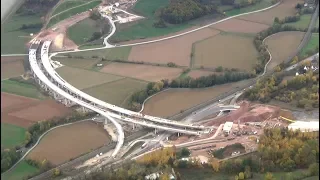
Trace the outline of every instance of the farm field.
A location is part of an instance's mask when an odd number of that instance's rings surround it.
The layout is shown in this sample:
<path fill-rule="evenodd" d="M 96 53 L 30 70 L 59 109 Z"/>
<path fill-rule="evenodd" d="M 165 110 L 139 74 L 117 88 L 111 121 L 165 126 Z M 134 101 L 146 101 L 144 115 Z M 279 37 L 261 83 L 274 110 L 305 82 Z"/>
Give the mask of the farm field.
<path fill-rule="evenodd" d="M 170 89 L 166 91 L 160 93 L 154 96 L 147 101 L 144 108 L 143 113 L 145 114 L 162 117 L 166 117 L 171 116 L 178 113 L 182 110 L 185 110 L 189 108 L 209 100 L 213 98 L 217 97 L 223 93 L 221 92 L 227 92 L 236 88 L 236 87 L 241 85 L 244 81 L 233 83 L 215 86 L 210 88 L 200 89 Z"/>
<path fill-rule="evenodd" d="M 38 99 L 45 99 L 46 97 L 42 94 L 40 92 L 35 86 L 26 82 L 27 83 L 24 83 L 12 80 L 4 80 L 2 81 L 1 82 L 1 92 L 5 92 L 22 96 Z"/>
<path fill-rule="evenodd" d="M 58 61 L 62 64 L 66 66 L 74 67 L 77 68 L 86 69 L 90 69 L 97 64 L 100 60 L 95 58 L 85 58 L 83 59 L 74 57 L 70 58 L 64 57 L 53 57 L 52 60 L 57 61 Z"/>
<path fill-rule="evenodd" d="M 10 180 L 20 180 L 29 175 L 31 175 L 39 171 L 40 170 L 35 167 L 30 165 L 25 161 L 24 160 L 17 164 L 17 165 L 14 169 L 9 172 L 2 174 L 1 175 L 1 179 Z"/>
<path fill-rule="evenodd" d="M 15 95 L 1 92 L 1 123 L 5 123 L 14 125 L 26 128 L 38 121 L 46 120 L 50 119 L 54 117 L 59 117 L 64 116 L 72 112 L 61 104 L 59 104 L 52 100 L 38 101 L 40 100 Z"/>
<path fill-rule="evenodd" d="M 294 27 L 303 29 L 308 28 L 311 18 L 312 14 L 305 14 L 300 16 L 300 20 L 296 22 L 288 23 L 283 24 L 285 25 L 289 25 Z"/>
<path fill-rule="evenodd" d="M 282 62 L 286 60 L 290 56 L 292 52 L 294 52 L 299 45 L 305 33 L 303 32 L 281 32 L 271 36 L 265 40 L 265 44 L 267 45 L 270 52 L 272 56 L 272 59 L 268 66 L 268 69 L 272 69 Z M 282 48 L 285 47 L 287 48 Z"/>
<path fill-rule="evenodd" d="M 37 160 L 41 161 L 45 159 L 54 164 L 54 165 L 58 165 L 71 159 L 79 156 L 92 150 L 107 144 L 110 142 L 110 138 L 106 131 L 101 127 L 95 123 L 86 121 L 88 122 L 81 122 L 74 124 L 58 128 L 50 132 L 42 139 L 40 143 L 27 157 L 28 158 Z"/>
<path fill-rule="evenodd" d="M 79 89 L 83 89 L 95 86 L 101 84 L 118 80 L 123 79 L 124 77 L 108 74 L 96 72 L 88 70 L 76 68 L 65 66 L 64 66 L 57 69 L 56 70 L 59 75 L 69 83 L 75 87 Z"/>
<path fill-rule="evenodd" d="M 243 70 L 251 71 L 254 63 L 256 62 L 256 58 L 258 57 L 258 53 L 254 46 L 253 41 L 253 36 L 242 34 L 222 33 L 218 35 L 198 42 L 194 44 L 194 67 L 200 67 L 202 66 L 206 68 L 215 68 L 221 66 L 224 68 L 237 68 Z"/>
<path fill-rule="evenodd" d="M 296 14 L 296 10 L 295 7 L 297 3 L 303 3 L 303 0 L 283 0 L 281 4 L 271 9 L 261 12 L 253 14 L 246 15 L 238 17 L 238 19 L 249 20 L 247 21 L 257 22 L 269 25 L 272 25 L 275 17 L 277 17 L 280 19 L 282 19 L 288 16 L 292 16 Z"/>
<path fill-rule="evenodd" d="M 53 15 L 57 15 L 55 14 L 61 13 L 61 12 L 74 7 L 88 2 L 89 1 L 79 0 L 76 1 L 72 0 L 66 0 L 57 7 L 52 14 Z"/>
<path fill-rule="evenodd" d="M 1 80 L 10 78 L 15 77 L 17 77 L 23 74 L 24 74 L 24 69 L 23 62 L 26 57 L 22 56 L 18 56 L 20 57 L 1 57 Z"/>
<path fill-rule="evenodd" d="M 159 81 L 163 79 L 169 79 L 169 80 L 173 79 L 177 77 L 181 74 L 182 70 L 182 69 L 178 68 L 164 67 L 138 64 L 120 63 L 112 63 L 105 66 L 100 70 L 103 72 L 122 76 L 129 77 L 142 80 L 148 81 L 152 81 L 154 82 Z"/>
<path fill-rule="evenodd" d="M 89 2 L 77 7 L 61 13 L 62 14 L 57 15 L 50 19 L 49 23 L 47 24 L 47 28 L 49 28 L 61 21 L 70 17 L 77 14 L 77 13 L 81 13 L 93 8 L 99 5 L 102 2 L 99 0 L 95 1 L 93 1 Z"/>
<path fill-rule="evenodd" d="M 5 123 L 1 123 L 1 149 L 6 148 L 11 148 L 17 145 L 21 145 L 24 141 L 25 139 L 25 135 L 26 129 L 25 129 L 21 127 Z"/>
<path fill-rule="evenodd" d="M 227 32 L 248 33 L 253 33 L 255 34 L 264 30 L 268 28 L 270 26 L 263 24 L 257 23 L 234 18 L 211 26 L 212 27 L 219 30 Z"/>
<path fill-rule="evenodd" d="M 201 70 L 191 70 L 187 75 L 192 78 L 196 78 L 195 79 L 200 77 L 203 76 L 208 76 L 212 74 L 217 74 L 216 72 Z"/>
<path fill-rule="evenodd" d="M 79 52 L 67 53 L 73 56 L 79 56 L 88 57 L 97 56 L 101 58 L 104 58 L 108 60 L 127 60 L 131 50 L 131 47 L 120 47 L 120 48 L 102 49 L 98 50 L 88 51 Z"/>
<path fill-rule="evenodd" d="M 40 24 L 41 22 L 40 15 L 25 15 L 21 16 L 17 15 L 14 15 L 9 19 L 2 25 L 1 32 L 1 54 L 25 54 L 27 51 L 26 43 L 31 40 L 30 32 L 35 34 L 35 33 L 39 32 L 40 28 L 32 28 L 23 30 L 19 28 L 21 28 L 23 24 L 27 25 L 34 24 Z"/>
<path fill-rule="evenodd" d="M 192 47 L 192 43 L 217 35 L 219 31 L 208 28 L 206 28 L 180 37 L 150 44 L 134 46 L 132 49 L 128 59 L 129 61 L 144 62 L 160 64 L 166 64 L 172 62 L 178 65 L 183 66 L 189 66 Z"/>
<path fill-rule="evenodd" d="M 311 38 L 305 47 L 302 49 L 301 54 L 304 58 L 305 57 L 307 56 L 307 52 L 316 48 L 320 49 L 319 48 L 319 34 L 312 34 Z"/>
<path fill-rule="evenodd" d="M 128 78 L 127 78 L 99 85 L 85 89 L 83 91 L 101 100 L 118 106 L 125 107 L 127 106 L 127 102 L 129 99 L 131 94 L 146 87 L 147 83 L 146 82 Z"/>
<path fill-rule="evenodd" d="M 78 45 L 81 45 L 87 42 L 92 36 L 94 32 L 99 32 L 100 30 L 97 26 L 95 21 L 89 18 L 87 18 L 73 25 L 69 28 L 68 27 L 67 34 L 68 38 Z M 85 28 L 85 32 L 84 30 Z"/>

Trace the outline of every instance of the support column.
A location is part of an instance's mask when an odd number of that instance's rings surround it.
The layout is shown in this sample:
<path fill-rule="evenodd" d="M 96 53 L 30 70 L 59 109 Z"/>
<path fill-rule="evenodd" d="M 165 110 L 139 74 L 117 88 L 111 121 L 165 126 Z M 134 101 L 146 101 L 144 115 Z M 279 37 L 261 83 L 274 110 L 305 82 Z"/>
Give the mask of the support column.
<path fill-rule="evenodd" d="M 167 142 L 169 139 L 169 137 L 166 137 Z"/>
<path fill-rule="evenodd" d="M 105 117 L 104 125 L 107 125 L 108 123 L 108 119 L 106 118 Z"/>
<path fill-rule="evenodd" d="M 135 124 L 133 122 L 133 131 L 135 128 Z"/>
<path fill-rule="evenodd" d="M 180 133 L 178 131 L 178 137 L 180 137 Z"/>
<path fill-rule="evenodd" d="M 157 129 L 155 129 L 154 133 L 157 134 Z"/>
<path fill-rule="evenodd" d="M 85 107 L 82 107 L 82 112 L 85 113 Z"/>

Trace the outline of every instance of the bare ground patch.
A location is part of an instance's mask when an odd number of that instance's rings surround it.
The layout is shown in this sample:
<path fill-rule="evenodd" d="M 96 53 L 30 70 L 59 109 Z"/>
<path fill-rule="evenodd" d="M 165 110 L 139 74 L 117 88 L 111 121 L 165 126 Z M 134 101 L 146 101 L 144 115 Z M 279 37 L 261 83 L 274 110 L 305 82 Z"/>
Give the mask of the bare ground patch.
<path fill-rule="evenodd" d="M 1 57 L 1 79 L 5 79 L 19 76 L 23 74 L 24 74 L 24 69 L 23 62 L 24 58 L 27 58 L 24 56 L 21 56 L 17 57 Z"/>
<path fill-rule="evenodd" d="M 268 69 L 271 69 L 287 59 L 297 48 L 302 40 L 305 33 L 303 32 L 281 32 L 271 36 L 267 39 L 265 40 L 265 44 L 268 45 L 268 48 L 272 56 L 272 59 L 268 66 Z"/>
<path fill-rule="evenodd" d="M 220 34 L 211 38 L 198 42 L 194 44 L 194 66 L 196 67 L 215 68 L 221 66 L 225 68 L 234 68 L 251 71 L 254 64 L 258 55 L 258 53 L 254 46 L 253 41 L 253 36 L 243 35 L 239 35 L 224 33 L 225 34 Z"/>
<path fill-rule="evenodd" d="M 100 71 L 107 73 L 123 76 L 128 77 L 139 79 L 147 81 L 159 81 L 163 79 L 169 79 L 169 80 L 173 79 L 177 77 L 181 74 L 182 70 L 183 69 L 177 68 L 173 68 L 156 66 L 144 65 L 137 64 L 119 63 L 112 63 L 107 65 Z"/>
<path fill-rule="evenodd" d="M 275 17 L 278 17 L 279 19 L 283 19 L 288 16 L 292 16 L 296 14 L 297 12 L 295 8 L 296 4 L 298 3 L 302 3 L 305 1 L 299 0 L 283 0 L 279 6 L 278 4 L 278 6 L 262 12 L 252 14 L 241 16 L 237 19 L 241 19 L 250 21 L 257 22 L 265 24 L 272 25 Z"/>
<path fill-rule="evenodd" d="M 129 56 L 129 61 L 147 62 L 151 63 L 166 64 L 172 62 L 178 65 L 183 66 L 189 66 L 192 47 L 192 44 L 197 41 L 202 40 L 215 35 L 219 34 L 219 31 L 208 28 L 203 29 L 186 35 L 171 39 L 150 44 L 140 45 L 133 47 Z"/>
<path fill-rule="evenodd" d="M 155 116 L 163 117 L 167 117 L 175 114 L 180 112 L 181 110 L 185 110 L 189 108 L 209 100 L 218 96 L 239 86 L 242 82 L 236 82 L 238 83 L 227 84 L 216 86 L 210 88 L 200 89 L 171 89 L 160 93 L 156 95 L 147 101 L 144 108 L 143 113 Z"/>
<path fill-rule="evenodd" d="M 58 128 L 48 133 L 43 139 L 40 143 L 27 157 L 28 158 L 34 159 L 42 161 L 42 160 L 46 159 L 55 165 L 57 165 L 88 152 L 91 150 L 96 149 L 110 142 L 110 139 L 107 133 L 103 128 L 92 122 L 82 122 L 67 126 Z"/>
<path fill-rule="evenodd" d="M 228 20 L 211 26 L 212 27 L 219 30 L 229 32 L 248 33 L 257 33 L 266 29 L 269 27 L 268 25 L 252 22 L 247 21 L 233 18 L 233 19 Z"/>

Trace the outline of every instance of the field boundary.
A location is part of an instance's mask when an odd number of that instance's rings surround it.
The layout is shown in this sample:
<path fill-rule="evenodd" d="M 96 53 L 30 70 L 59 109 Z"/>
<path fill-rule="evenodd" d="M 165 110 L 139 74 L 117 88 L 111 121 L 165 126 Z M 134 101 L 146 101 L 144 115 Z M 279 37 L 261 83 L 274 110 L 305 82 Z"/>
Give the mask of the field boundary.
<path fill-rule="evenodd" d="M 273 8 L 277 6 L 282 3 L 282 0 L 281 0 L 275 4 L 263 9 L 253 11 L 240 14 L 228 17 L 218 21 L 208 24 L 203 26 L 186 32 L 171 36 L 159 39 L 148 41 L 138 43 L 122 45 L 111 46 L 98 48 L 94 48 L 88 49 L 79 50 L 73 51 L 75 50 L 69 51 L 65 51 L 55 52 L 55 54 L 60 54 L 74 52 L 79 52 L 96 50 L 103 49 L 113 48 L 120 47 L 133 46 L 145 44 L 148 44 L 162 41 L 175 38 L 189 34 L 194 32 L 222 22 L 235 18 L 241 16 L 251 14 L 268 10 Z"/>

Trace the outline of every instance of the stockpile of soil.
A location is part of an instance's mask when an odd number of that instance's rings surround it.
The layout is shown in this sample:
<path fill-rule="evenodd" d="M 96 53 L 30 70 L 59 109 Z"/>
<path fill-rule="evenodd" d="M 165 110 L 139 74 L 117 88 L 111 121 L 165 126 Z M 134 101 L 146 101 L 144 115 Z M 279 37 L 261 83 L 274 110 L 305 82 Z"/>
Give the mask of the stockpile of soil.
<path fill-rule="evenodd" d="M 242 123 L 249 122 L 259 122 L 263 121 L 267 119 L 274 118 L 278 116 L 280 109 L 280 108 L 272 106 L 260 105 L 254 105 L 250 111 L 245 113 L 237 119 Z"/>

